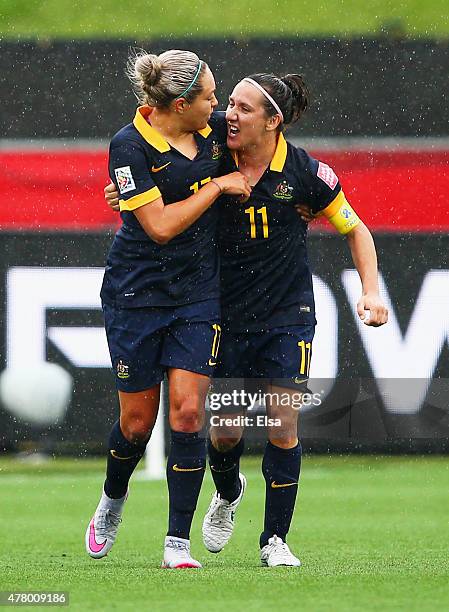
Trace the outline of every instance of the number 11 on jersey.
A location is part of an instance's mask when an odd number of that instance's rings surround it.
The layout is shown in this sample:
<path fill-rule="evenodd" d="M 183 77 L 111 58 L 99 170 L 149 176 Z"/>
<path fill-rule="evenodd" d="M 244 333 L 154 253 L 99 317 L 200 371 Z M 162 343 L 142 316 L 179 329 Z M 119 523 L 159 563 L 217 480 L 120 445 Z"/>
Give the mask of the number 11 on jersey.
<path fill-rule="evenodd" d="M 263 238 L 268 238 L 269 229 L 268 226 L 268 221 L 267 210 L 266 205 L 256 211 L 254 206 L 252 206 L 247 209 L 246 208 L 244 212 L 249 215 L 250 221 L 250 235 L 251 239 L 255 239 L 257 237 L 256 228 L 256 213 L 261 215 L 262 221 L 262 228 Z"/>

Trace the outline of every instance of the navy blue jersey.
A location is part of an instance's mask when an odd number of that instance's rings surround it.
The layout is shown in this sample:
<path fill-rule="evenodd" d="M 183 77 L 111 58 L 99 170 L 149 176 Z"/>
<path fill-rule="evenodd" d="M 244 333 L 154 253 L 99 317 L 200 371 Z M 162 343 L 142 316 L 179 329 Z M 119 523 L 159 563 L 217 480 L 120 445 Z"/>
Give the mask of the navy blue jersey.
<path fill-rule="evenodd" d="M 126 308 L 154 306 L 176 306 L 219 297 L 219 267 L 216 237 L 218 207 L 216 202 L 189 228 L 165 245 L 156 244 L 144 231 L 133 212 L 137 208 L 162 197 L 166 205 L 188 198 L 212 178 L 221 175 L 220 168 L 225 156 L 226 126 L 222 113 L 213 113 L 208 126 L 194 134 L 198 150 L 196 157 L 191 160 L 169 145 L 159 132 L 149 125 L 148 118 L 152 110 L 148 107 L 140 107 L 137 111 L 133 122 L 120 130 L 111 140 L 109 156 L 109 173 L 119 192 L 122 226 L 117 233 L 108 256 L 101 295 L 103 302 Z"/>
<path fill-rule="evenodd" d="M 321 211 L 337 198 L 341 190 L 338 178 L 328 166 L 314 159 L 305 151 L 287 143 L 281 133 L 272 162 L 253 189 L 249 200 L 244 204 L 237 204 L 229 198 L 222 199 L 219 238 L 221 262 L 222 326 L 236 332 L 257 331 L 283 326 L 316 324 L 312 281 L 306 246 L 307 226 L 295 209 L 295 204 L 308 204 L 314 213 Z"/>

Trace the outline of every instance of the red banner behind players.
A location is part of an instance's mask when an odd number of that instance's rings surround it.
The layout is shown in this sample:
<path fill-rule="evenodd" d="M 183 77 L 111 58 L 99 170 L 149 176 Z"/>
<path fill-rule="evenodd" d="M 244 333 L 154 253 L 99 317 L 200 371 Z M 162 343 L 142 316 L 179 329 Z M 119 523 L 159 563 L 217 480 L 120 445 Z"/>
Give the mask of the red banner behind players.
<path fill-rule="evenodd" d="M 397 152 L 385 151 L 315 151 L 311 154 L 330 166 L 338 176 L 349 201 L 372 230 L 393 232 L 416 231 L 427 232 L 431 231 L 448 232 L 449 228 L 446 200 L 449 189 L 449 151 L 403 150 Z M 0 151 L 0 162 L 3 172 L 5 201 L 0 210 L 0 229 L 20 230 L 63 229 L 94 230 L 116 226 L 118 222 L 117 214 L 109 210 L 103 199 L 103 189 L 108 180 L 106 151 L 76 150 L 58 151 Z M 315 227 L 329 227 L 324 220 L 319 220 Z"/>

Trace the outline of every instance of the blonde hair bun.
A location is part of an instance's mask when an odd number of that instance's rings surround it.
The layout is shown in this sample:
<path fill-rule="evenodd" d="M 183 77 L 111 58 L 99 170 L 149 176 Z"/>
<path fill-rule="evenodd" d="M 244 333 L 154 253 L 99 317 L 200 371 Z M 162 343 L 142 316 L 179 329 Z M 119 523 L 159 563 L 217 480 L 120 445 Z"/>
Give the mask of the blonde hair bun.
<path fill-rule="evenodd" d="M 136 77 L 143 83 L 148 86 L 152 86 L 156 85 L 160 78 L 162 69 L 162 62 L 157 55 L 142 53 L 135 58 L 134 66 L 133 66 Z"/>
<path fill-rule="evenodd" d="M 181 95 L 190 102 L 201 92 L 201 76 L 208 66 L 193 52 L 180 50 L 169 50 L 157 55 L 149 53 L 142 49 L 132 52 L 128 60 L 127 73 L 137 98 L 141 104 L 147 104 L 154 107 L 169 107 L 170 103 Z"/>

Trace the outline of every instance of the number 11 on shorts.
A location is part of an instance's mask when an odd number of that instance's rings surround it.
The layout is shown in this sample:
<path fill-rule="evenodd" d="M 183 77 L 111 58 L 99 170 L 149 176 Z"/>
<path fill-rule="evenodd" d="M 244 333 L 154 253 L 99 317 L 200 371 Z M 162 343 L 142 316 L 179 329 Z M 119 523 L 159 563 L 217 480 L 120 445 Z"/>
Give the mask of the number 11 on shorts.
<path fill-rule="evenodd" d="M 311 342 L 306 343 L 303 339 L 297 343 L 300 348 L 301 352 L 301 357 L 299 374 L 308 376 L 309 374 L 311 358 Z"/>
<path fill-rule="evenodd" d="M 219 347 L 221 336 L 221 326 L 218 324 L 213 324 L 212 327 L 215 333 L 214 334 L 211 351 L 211 357 L 208 363 L 209 366 L 215 366 L 217 361 Z"/>

